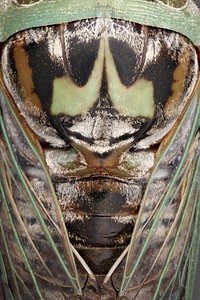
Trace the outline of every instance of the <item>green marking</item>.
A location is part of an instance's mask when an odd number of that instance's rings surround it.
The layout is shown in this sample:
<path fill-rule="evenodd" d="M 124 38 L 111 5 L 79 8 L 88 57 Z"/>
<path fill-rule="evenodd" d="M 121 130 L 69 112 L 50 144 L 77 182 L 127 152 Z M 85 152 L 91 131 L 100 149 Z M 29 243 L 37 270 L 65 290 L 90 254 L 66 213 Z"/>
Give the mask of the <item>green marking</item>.
<path fill-rule="evenodd" d="M 152 82 L 144 79 L 137 80 L 132 86 L 128 87 L 121 83 L 109 46 L 108 40 L 105 33 L 104 33 L 100 41 L 100 45 L 97 58 L 95 62 L 93 70 L 86 85 L 80 88 L 70 77 L 64 76 L 60 78 L 56 78 L 53 83 L 53 94 L 51 110 L 51 115 L 56 115 L 60 113 L 73 116 L 86 113 L 95 103 L 98 99 L 101 85 L 104 63 L 105 58 L 106 73 L 108 86 L 108 92 L 114 108 L 117 109 L 120 114 L 131 117 L 138 117 L 140 116 L 149 118 L 153 118 L 154 114 L 154 90 Z"/>
<path fill-rule="evenodd" d="M 97 100 L 99 96 L 99 92 L 101 84 L 103 69 L 104 51 L 103 42 L 101 39 L 97 58 L 95 62 L 93 70 L 86 85 L 81 87 L 74 83 L 70 77 L 64 76 L 61 78 L 56 78 L 53 83 L 53 96 L 51 110 L 52 116 L 60 113 L 69 115 L 73 116 L 87 112 L 94 104 Z"/>
<path fill-rule="evenodd" d="M 119 112 L 125 116 L 136 117 L 140 116 L 149 118 L 153 118 L 154 114 L 154 90 L 152 81 L 149 81 L 144 79 L 140 79 L 135 82 L 132 86 L 128 87 L 122 84 L 118 75 L 113 58 L 111 52 L 109 48 L 108 40 L 106 38 L 105 43 L 106 69 L 107 76 L 108 88 L 111 100 L 114 106 Z"/>
<path fill-rule="evenodd" d="M 144 79 L 141 79 L 136 81 L 134 85 L 128 88 L 127 88 L 119 82 L 110 88 L 110 94 L 115 107 L 119 112 L 125 116 L 133 117 L 137 117 L 141 116 L 142 117 L 153 118 L 154 114 L 154 91 L 152 82 Z M 111 86 L 112 84 L 110 81 L 109 85 Z"/>

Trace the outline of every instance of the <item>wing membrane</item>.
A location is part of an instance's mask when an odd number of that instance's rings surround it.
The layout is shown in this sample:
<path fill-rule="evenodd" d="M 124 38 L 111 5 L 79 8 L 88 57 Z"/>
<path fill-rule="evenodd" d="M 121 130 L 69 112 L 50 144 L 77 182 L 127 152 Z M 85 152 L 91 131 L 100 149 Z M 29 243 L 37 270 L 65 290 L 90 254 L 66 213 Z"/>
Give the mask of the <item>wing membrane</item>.
<path fill-rule="evenodd" d="M 175 299 L 184 292 L 180 287 L 184 287 L 187 279 L 187 270 L 191 263 L 188 253 L 193 251 L 193 240 L 192 235 L 194 230 L 198 223 L 197 216 L 199 193 L 197 182 L 197 177 L 199 170 L 198 149 L 198 138 L 197 133 L 199 121 L 199 110 L 198 95 L 196 94 L 184 113 L 179 123 L 175 128 L 171 136 L 161 145 L 161 149 L 156 164 L 145 192 L 137 221 L 132 238 L 127 257 L 125 270 L 120 295 L 132 296 L 132 299 L 144 299 L 147 294 L 151 291 L 154 299 L 160 299 L 164 296 Z"/>
<path fill-rule="evenodd" d="M 45 182 L 48 186 L 49 192 L 51 196 L 52 206 L 50 210 L 43 204 L 35 192 L 30 181 L 19 164 L 17 160 L 5 121 L 2 115 L 0 117 L 1 130 L 3 138 L 0 145 L 1 155 L 1 183 L 0 188 L 2 224 L 1 225 L 1 239 L 4 250 L 2 258 L 2 266 L 7 266 L 2 268 L 1 273 L 5 275 L 5 271 L 11 273 L 12 281 L 12 287 L 19 299 L 25 299 L 24 297 L 29 294 L 29 298 L 48 299 L 53 295 L 47 295 L 45 290 L 47 286 L 52 285 L 57 286 L 57 293 L 63 297 L 71 293 L 82 294 L 80 283 L 72 250 L 53 187 L 46 167 L 41 155 L 40 150 L 37 145 L 27 133 L 18 118 L 14 109 L 10 103 L 6 95 L 2 93 L 1 100 L 2 110 L 6 109 L 14 120 L 16 126 L 26 142 L 39 168 L 45 176 Z M 35 286 L 29 293 L 30 287 Z"/>

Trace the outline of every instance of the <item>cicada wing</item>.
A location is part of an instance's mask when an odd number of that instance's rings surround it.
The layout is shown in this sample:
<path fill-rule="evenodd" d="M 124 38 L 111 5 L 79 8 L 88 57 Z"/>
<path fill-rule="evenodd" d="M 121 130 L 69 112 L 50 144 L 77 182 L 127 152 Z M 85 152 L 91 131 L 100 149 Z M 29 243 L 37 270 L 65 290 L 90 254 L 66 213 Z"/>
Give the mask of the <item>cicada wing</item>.
<path fill-rule="evenodd" d="M 1 261 L 1 271 L 2 281 L 5 282 L 4 288 L 6 293 L 9 293 L 6 281 L 9 276 L 9 282 L 17 298 L 22 299 L 50 299 L 58 297 L 64 298 L 71 294 L 77 294 L 81 295 L 81 287 L 71 246 L 49 174 L 42 157 L 38 142 L 32 137 L 25 126 L 21 124 L 14 107 L 10 103 L 7 95 L 1 90 L 1 109 L 0 122 L 2 139 L 0 145 L 0 174 L 1 178 L 0 185 L 0 194 L 1 202 L 0 211 L 1 215 L 0 234 L 2 254 Z M 33 180 L 24 173 L 22 160 L 19 164 L 19 156 L 17 160 L 16 150 L 10 138 L 12 134 L 18 135 L 19 142 L 23 144 L 20 150 L 28 153 L 35 165 L 37 170 L 43 178 L 43 184 L 47 186 L 46 203 L 41 201 L 38 191 L 42 190 L 41 183 Z M 9 123 L 9 118 L 12 118 L 12 127 Z"/>
<path fill-rule="evenodd" d="M 3 257 L 2 252 L 0 252 L 0 276 L 1 280 L 0 289 L 0 299 L 9 299 L 13 300 L 14 298 L 13 294 L 9 286 L 9 284 L 6 269 L 5 263 Z M 1 223 L 0 225 L 1 227 Z"/>
<path fill-rule="evenodd" d="M 197 167 L 197 174 L 198 182 L 196 187 L 197 191 L 197 202 L 196 209 L 195 224 L 193 232 L 193 235 L 191 247 L 191 251 L 188 255 L 188 258 L 190 262 L 190 266 L 188 270 L 187 280 L 186 287 L 186 294 L 185 298 L 188 299 L 196 299 L 194 293 L 195 295 L 195 286 L 198 279 L 197 269 L 199 264 L 200 246 L 200 237 L 199 233 L 200 223 L 200 195 L 199 186 L 200 162 L 200 157 L 198 158 Z M 198 288 L 198 283 L 197 286 Z"/>
<path fill-rule="evenodd" d="M 123 280 L 120 292 L 120 296 L 124 295 L 133 299 L 145 299 L 149 297 L 152 299 L 179 299 L 180 295 L 184 292 L 184 288 L 189 277 L 188 273 L 191 263 L 191 252 L 195 250 L 195 237 L 194 233 L 199 225 L 199 215 L 198 211 L 199 207 L 199 189 L 197 178 L 199 171 L 198 145 L 199 141 L 198 130 L 200 111 L 197 92 L 188 106 L 182 114 L 182 116 L 172 130 L 169 136 L 161 143 L 157 161 L 153 170 L 144 195 L 127 256 Z"/>

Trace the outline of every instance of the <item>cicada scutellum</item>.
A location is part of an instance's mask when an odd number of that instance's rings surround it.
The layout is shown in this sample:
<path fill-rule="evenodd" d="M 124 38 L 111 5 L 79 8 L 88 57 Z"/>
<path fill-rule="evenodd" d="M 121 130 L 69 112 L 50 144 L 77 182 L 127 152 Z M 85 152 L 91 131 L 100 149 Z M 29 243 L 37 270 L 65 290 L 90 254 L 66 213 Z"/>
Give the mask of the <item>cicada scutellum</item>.
<path fill-rule="evenodd" d="M 1 129 L 0 152 L 0 253 L 1 299 L 111 299 L 191 299 L 199 246 L 199 131 L 199 71 L 200 15 L 198 5 L 191 0 L 169 1 L 125 0 L 102 1 L 53 0 L 27 1 L 8 0 L 0 2 L 0 52 L 1 58 L 0 73 Z"/>

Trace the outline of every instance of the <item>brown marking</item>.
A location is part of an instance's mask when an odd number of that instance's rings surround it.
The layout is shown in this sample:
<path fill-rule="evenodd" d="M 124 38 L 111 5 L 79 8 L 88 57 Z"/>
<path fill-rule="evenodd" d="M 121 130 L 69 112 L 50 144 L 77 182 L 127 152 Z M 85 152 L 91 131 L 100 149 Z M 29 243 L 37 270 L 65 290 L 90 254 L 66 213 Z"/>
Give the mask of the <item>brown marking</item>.
<path fill-rule="evenodd" d="M 29 60 L 28 55 L 24 47 L 24 43 L 21 41 L 16 42 L 18 43 L 14 43 L 13 50 L 13 54 L 15 62 L 15 66 L 17 71 L 19 82 L 22 88 L 22 90 L 24 94 L 24 100 L 27 106 L 31 104 L 36 106 L 40 109 L 42 109 L 41 103 L 39 98 L 37 94 L 34 91 L 35 87 L 33 81 L 32 70 L 29 65 Z"/>
<path fill-rule="evenodd" d="M 172 117 L 177 114 L 177 110 L 180 105 L 180 101 L 182 101 L 182 96 L 185 90 L 185 84 L 187 77 L 188 72 L 190 65 L 190 51 L 188 51 L 188 45 L 184 39 L 182 42 L 182 47 L 178 59 L 179 63 L 175 70 L 173 74 L 173 78 L 174 80 L 172 84 L 172 94 L 169 98 L 165 106 L 164 111 L 165 113 L 171 117 Z"/>

